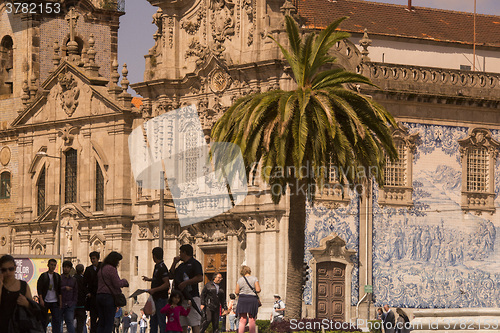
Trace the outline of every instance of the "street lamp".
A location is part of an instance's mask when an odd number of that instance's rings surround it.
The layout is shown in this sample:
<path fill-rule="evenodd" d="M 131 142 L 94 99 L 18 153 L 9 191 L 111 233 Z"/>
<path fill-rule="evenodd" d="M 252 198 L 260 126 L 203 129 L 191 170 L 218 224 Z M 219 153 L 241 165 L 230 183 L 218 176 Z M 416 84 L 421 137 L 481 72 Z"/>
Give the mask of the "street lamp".
<path fill-rule="evenodd" d="M 60 149 L 60 157 L 48 155 L 46 152 L 42 151 L 36 152 L 36 156 L 44 157 L 53 158 L 59 159 L 60 169 L 59 190 L 59 199 L 58 212 L 57 235 L 57 255 L 61 256 L 61 240 L 60 236 L 61 222 L 61 217 L 62 195 L 62 184 L 63 180 L 62 177 L 63 173 L 63 169 L 62 160 L 63 162 L 62 153 L 62 149 Z"/>

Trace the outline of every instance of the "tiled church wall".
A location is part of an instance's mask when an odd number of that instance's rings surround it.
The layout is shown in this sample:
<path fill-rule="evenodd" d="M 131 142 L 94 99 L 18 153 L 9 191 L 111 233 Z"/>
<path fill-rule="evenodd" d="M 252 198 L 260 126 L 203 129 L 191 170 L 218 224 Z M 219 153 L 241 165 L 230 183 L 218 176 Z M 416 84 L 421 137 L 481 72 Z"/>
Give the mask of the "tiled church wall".
<path fill-rule="evenodd" d="M 381 207 L 377 202 L 379 188 L 375 187 L 373 202 L 373 290 L 377 306 L 387 303 L 393 306 L 427 308 L 499 307 L 500 291 L 499 238 L 496 231 L 500 228 L 500 221 L 497 214 L 484 213 L 480 215 L 472 213 L 464 213 L 461 208 L 462 179 L 467 179 L 462 174 L 462 167 L 458 141 L 467 137 L 469 128 L 461 127 L 407 123 L 410 134 L 419 133 L 419 139 L 413 159 L 413 208 L 401 208 Z M 495 171 L 495 205 L 498 209 L 500 202 L 498 198 L 500 169 L 498 162 Z M 499 140 L 500 136 L 499 130 L 492 130 L 493 139 Z"/>

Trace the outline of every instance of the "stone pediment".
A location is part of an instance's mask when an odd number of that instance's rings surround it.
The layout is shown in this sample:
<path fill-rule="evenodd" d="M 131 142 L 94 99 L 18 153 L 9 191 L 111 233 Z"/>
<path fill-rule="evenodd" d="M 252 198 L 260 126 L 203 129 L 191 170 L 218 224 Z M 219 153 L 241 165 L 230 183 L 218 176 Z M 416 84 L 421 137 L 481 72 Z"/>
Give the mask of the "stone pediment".
<path fill-rule="evenodd" d="M 331 233 L 331 234 L 321 240 L 319 248 L 312 248 L 308 250 L 313 254 L 313 257 L 318 261 L 322 261 L 318 259 L 330 258 L 330 260 L 339 259 L 347 262 L 351 262 L 351 256 L 355 255 L 357 251 L 346 249 L 346 242 L 335 233 Z"/>
<path fill-rule="evenodd" d="M 57 218 L 57 214 L 58 206 L 56 205 L 48 205 L 46 209 L 36 218 L 35 222 L 51 221 L 55 220 Z"/>
<path fill-rule="evenodd" d="M 109 114 L 114 114 L 125 111 L 118 103 L 114 96 L 110 95 L 106 86 L 108 80 L 101 78 L 89 77 L 79 68 L 70 63 L 64 61 L 59 66 L 44 82 L 41 86 L 38 94 L 33 100 L 29 101 L 26 107 L 14 121 L 11 126 L 33 125 L 63 121 L 92 117 Z"/>
<path fill-rule="evenodd" d="M 92 217 L 93 215 L 92 213 L 88 211 L 79 204 L 77 203 L 69 203 L 64 205 L 63 204 L 61 211 L 61 217 L 63 218 L 67 216 L 71 216 L 72 217 L 76 220 L 77 219 L 87 219 Z"/>

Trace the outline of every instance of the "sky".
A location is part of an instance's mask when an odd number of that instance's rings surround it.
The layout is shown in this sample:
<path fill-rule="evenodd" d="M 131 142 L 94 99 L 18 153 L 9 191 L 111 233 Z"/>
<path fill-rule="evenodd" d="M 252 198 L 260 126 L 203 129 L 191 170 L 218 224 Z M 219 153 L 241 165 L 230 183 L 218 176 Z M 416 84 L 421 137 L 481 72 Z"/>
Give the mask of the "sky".
<path fill-rule="evenodd" d="M 125 11 L 127 13 L 120 18 L 120 22 L 118 50 L 118 60 L 120 64 L 126 63 L 129 71 L 128 80 L 132 83 L 142 82 L 145 65 L 144 56 L 154 44 L 153 35 L 156 31 L 156 27 L 152 22 L 152 16 L 156 11 L 156 7 L 154 7 L 146 0 L 126 0 Z M 474 9 L 474 0 L 412 0 L 412 6 L 439 8 L 473 13 Z M 500 0 L 476 0 L 476 13 L 495 15 L 500 15 Z M 408 0 L 371 0 L 376 2 L 408 5 Z M 132 88 L 128 90 L 131 94 L 136 95 Z"/>

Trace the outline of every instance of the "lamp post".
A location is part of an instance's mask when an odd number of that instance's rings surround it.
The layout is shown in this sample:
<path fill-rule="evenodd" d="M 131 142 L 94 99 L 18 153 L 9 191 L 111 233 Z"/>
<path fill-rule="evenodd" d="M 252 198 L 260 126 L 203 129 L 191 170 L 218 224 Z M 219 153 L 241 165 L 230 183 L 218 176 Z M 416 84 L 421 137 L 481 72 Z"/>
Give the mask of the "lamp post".
<path fill-rule="evenodd" d="M 61 223 L 61 217 L 62 195 L 62 184 L 63 180 L 62 177 L 63 173 L 63 169 L 62 160 L 63 162 L 62 153 L 62 149 L 60 149 L 60 156 L 53 156 L 49 155 L 45 152 L 41 151 L 36 153 L 37 156 L 60 159 L 59 160 L 60 173 L 59 182 L 59 196 L 58 215 L 57 232 L 56 230 L 57 236 L 57 255 L 61 256 L 61 239 L 60 235 Z"/>

